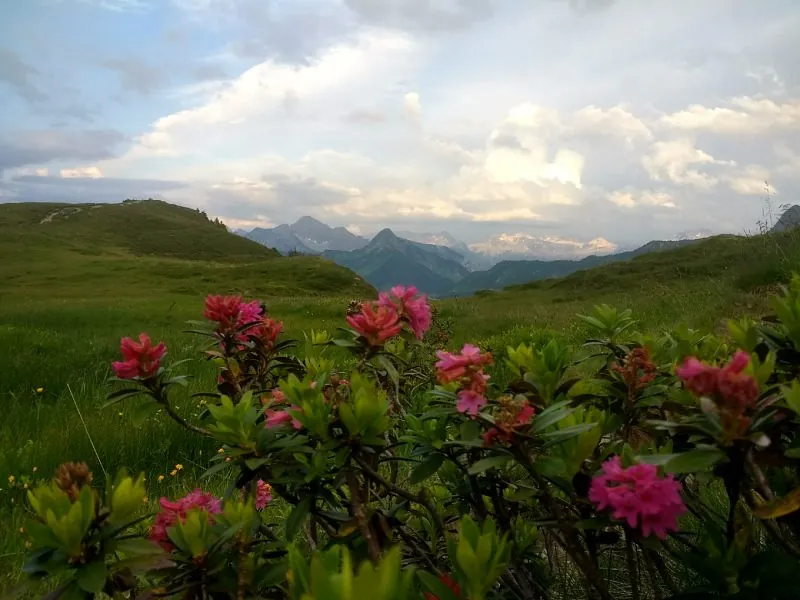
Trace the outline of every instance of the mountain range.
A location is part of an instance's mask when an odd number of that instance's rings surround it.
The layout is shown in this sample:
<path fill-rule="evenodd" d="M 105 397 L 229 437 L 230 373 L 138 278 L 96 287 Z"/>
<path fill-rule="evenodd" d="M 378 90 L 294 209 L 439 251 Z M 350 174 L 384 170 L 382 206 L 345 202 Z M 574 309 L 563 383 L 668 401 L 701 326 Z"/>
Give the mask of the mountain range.
<path fill-rule="evenodd" d="M 585 269 L 611 262 L 628 260 L 637 256 L 693 243 L 711 232 L 683 233 L 674 240 L 650 242 L 640 247 L 618 251 L 616 244 L 601 238 L 582 243 L 551 236 L 539 238 L 525 234 L 503 234 L 469 246 L 445 231 L 434 233 L 420 233 L 383 229 L 370 240 L 354 234 L 343 227 L 331 227 L 307 215 L 294 223 L 236 233 L 284 253 L 318 254 L 357 273 L 376 288 L 384 290 L 396 284 L 412 285 L 435 297 L 470 295 L 481 290 L 491 290 L 547 278 L 560 277 Z"/>
<path fill-rule="evenodd" d="M 333 228 L 309 216 L 304 216 L 292 225 L 283 224 L 272 228 L 256 228 L 248 232 L 241 232 L 244 236 L 265 246 L 271 247 L 284 254 L 294 253 L 307 254 L 320 254 L 327 250 L 338 250 L 349 251 L 358 249 L 367 245 L 368 240 L 352 233 L 344 227 L 337 227 Z"/>

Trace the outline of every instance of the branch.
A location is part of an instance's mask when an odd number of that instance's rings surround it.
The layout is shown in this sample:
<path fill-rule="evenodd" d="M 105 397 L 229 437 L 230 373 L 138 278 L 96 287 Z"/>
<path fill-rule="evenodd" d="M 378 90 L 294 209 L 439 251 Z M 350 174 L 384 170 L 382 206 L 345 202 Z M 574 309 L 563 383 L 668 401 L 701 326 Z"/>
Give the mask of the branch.
<path fill-rule="evenodd" d="M 391 483 L 373 469 L 359 456 L 355 454 L 354 458 L 365 474 L 371 479 L 396 495 L 425 507 L 430 514 L 441 536 L 444 536 L 445 527 L 443 522 L 435 507 L 422 495 L 416 495 Z"/>

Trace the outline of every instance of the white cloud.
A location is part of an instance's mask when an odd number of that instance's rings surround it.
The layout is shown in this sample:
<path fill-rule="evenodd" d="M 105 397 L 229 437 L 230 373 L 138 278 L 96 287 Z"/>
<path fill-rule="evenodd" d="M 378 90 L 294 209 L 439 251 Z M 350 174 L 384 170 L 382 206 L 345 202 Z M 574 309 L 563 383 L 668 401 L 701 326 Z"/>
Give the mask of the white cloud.
<path fill-rule="evenodd" d="M 770 178 L 770 171 L 762 166 L 756 165 L 749 165 L 745 169 L 734 171 L 725 178 L 731 190 L 739 194 L 759 196 L 772 195 L 778 194 L 776 189 L 769 182 Z"/>
<path fill-rule="evenodd" d="M 683 139 L 655 142 L 652 146 L 652 152 L 642 157 L 642 165 L 653 180 L 660 181 L 669 181 L 694 187 L 698 189 L 708 189 L 717 185 L 719 181 L 718 177 L 694 168 L 695 165 L 709 165 L 732 166 L 734 162 L 714 159 L 711 155 L 695 147 L 691 140 Z"/>
<path fill-rule="evenodd" d="M 65 169 L 61 169 L 59 173 L 62 178 L 85 178 L 98 179 L 103 177 L 103 175 L 99 168 L 92 166 L 88 167 Z"/>
<path fill-rule="evenodd" d="M 422 108 L 419 94 L 416 92 L 410 92 L 404 95 L 404 108 L 407 114 L 413 119 L 417 119 L 421 116 Z"/>
<path fill-rule="evenodd" d="M 664 191 L 623 189 L 610 192 L 606 197 L 608 201 L 622 208 L 633 208 L 637 206 L 646 206 L 653 207 L 657 206 L 665 208 L 677 208 L 673 194 Z"/>
<path fill-rule="evenodd" d="M 768 99 L 756 99 L 749 97 L 738 97 L 731 100 L 730 105 L 734 108 L 724 107 L 715 107 L 711 108 L 697 104 L 691 105 L 686 109 L 663 117 L 662 121 L 666 126 L 680 130 L 695 131 L 703 130 L 721 134 L 757 134 L 789 128 L 800 128 L 800 101 L 790 101 L 780 104 Z"/>

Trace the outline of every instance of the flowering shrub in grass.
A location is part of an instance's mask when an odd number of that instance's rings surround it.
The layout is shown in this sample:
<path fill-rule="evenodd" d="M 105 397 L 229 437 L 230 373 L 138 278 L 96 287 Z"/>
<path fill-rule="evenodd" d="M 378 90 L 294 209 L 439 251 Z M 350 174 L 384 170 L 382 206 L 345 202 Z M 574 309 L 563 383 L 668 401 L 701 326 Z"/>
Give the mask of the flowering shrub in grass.
<path fill-rule="evenodd" d="M 209 342 L 203 356 L 217 372 L 217 388 L 204 393 L 208 408 L 196 421 L 186 421 L 172 408 L 186 381 L 167 360 L 167 346 L 144 335 L 121 341 L 122 360 L 112 364 L 118 382 L 126 384 L 109 395 L 109 404 L 124 402 L 145 417 L 157 411 L 200 436 L 213 438 L 220 448 L 205 475 L 228 478 L 228 491 L 219 498 L 199 486 L 184 498 L 161 498 L 158 514 L 144 514 L 145 481 L 123 473 L 98 490 L 86 464 L 63 464 L 51 482 L 29 490 L 31 551 L 24 570 L 32 579 L 53 578 L 52 598 L 289 598 L 295 600 L 418 600 L 684 598 L 797 598 L 800 544 L 800 277 L 775 302 L 776 315 L 761 322 L 731 322 L 725 340 L 685 329 L 653 337 L 641 335 L 630 313 L 603 306 L 581 319 L 591 332 L 582 348 L 569 348 L 555 339 L 493 355 L 470 343 L 457 352 L 425 350 L 432 324 L 439 344 L 442 332 L 426 299 L 411 287 L 398 286 L 372 302 L 352 302 L 339 333 L 309 332 L 301 355 L 294 340 L 281 340 L 282 326 L 259 301 L 233 296 L 208 296 L 203 321 L 191 324 Z M 289 511 L 279 520 L 271 514 L 278 502 Z"/>

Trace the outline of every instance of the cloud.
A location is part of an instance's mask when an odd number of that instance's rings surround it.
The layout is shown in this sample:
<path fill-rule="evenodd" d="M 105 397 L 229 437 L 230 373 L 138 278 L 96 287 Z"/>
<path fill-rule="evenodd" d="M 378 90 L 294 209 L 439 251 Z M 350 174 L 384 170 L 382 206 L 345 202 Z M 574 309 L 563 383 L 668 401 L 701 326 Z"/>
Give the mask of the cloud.
<path fill-rule="evenodd" d="M 81 178 L 98 179 L 103 177 L 101 171 L 96 167 L 81 167 L 83 168 L 61 169 L 59 175 L 63 178 Z"/>
<path fill-rule="evenodd" d="M 185 14 L 194 27 L 200 26 L 216 32 L 225 32 L 230 41 L 226 49 L 238 58 L 264 60 L 269 58 L 282 62 L 294 64 L 305 64 L 328 47 L 348 38 L 354 31 L 352 20 L 339 8 L 338 3 L 325 0 L 293 0 L 289 2 L 276 2 L 272 0 L 171 0 Z"/>
<path fill-rule="evenodd" d="M 345 114 L 343 117 L 343 121 L 347 123 L 356 124 L 374 125 L 382 123 L 387 120 L 387 116 L 379 111 L 366 109 L 353 109 Z"/>
<path fill-rule="evenodd" d="M 410 92 L 404 95 L 403 103 L 406 114 L 413 120 L 417 120 L 421 117 L 422 109 L 419 93 L 415 92 Z"/>
<path fill-rule="evenodd" d="M 139 11 L 150 9 L 151 3 L 144 0 L 72 0 L 78 3 L 87 5 L 116 12 Z M 70 2 L 71 0 L 56 0 L 62 2 Z"/>
<path fill-rule="evenodd" d="M 772 100 L 746 97 L 737 97 L 730 101 L 731 107 L 717 107 L 711 108 L 695 104 L 684 110 L 663 117 L 662 122 L 668 127 L 689 131 L 708 131 L 720 134 L 761 134 L 771 131 L 793 128 L 800 128 L 800 100 L 779 104 Z"/>
<path fill-rule="evenodd" d="M 117 202 L 129 198 L 141 198 L 145 197 L 164 198 L 164 194 L 186 187 L 184 182 L 127 178 L 81 177 L 38 175 L 22 175 L 4 181 L 0 179 L 0 196 L 11 201 L 63 202 L 72 203 L 79 201 L 83 203 L 96 203 Z"/>
<path fill-rule="evenodd" d="M 460 29 L 486 19 L 492 16 L 492 0 L 344 0 L 345 5 L 367 23 L 411 29 L 430 30 L 445 30 Z"/>
<path fill-rule="evenodd" d="M 608 201 L 622 208 L 633 208 L 639 206 L 658 206 L 666 208 L 676 208 L 675 199 L 673 195 L 665 191 L 639 190 L 624 189 L 611 191 L 607 196 Z"/>
<path fill-rule="evenodd" d="M 16 92 L 27 101 L 35 103 L 42 102 L 47 99 L 47 95 L 43 93 L 35 82 L 39 72 L 31 66 L 21 60 L 17 54 L 6 48 L 0 47 L 0 83 L 4 83 Z"/>
<path fill-rule="evenodd" d="M 115 156 L 116 150 L 125 140 L 125 136 L 117 130 L 101 130 L 68 131 L 58 130 L 21 131 L 5 137 L 0 137 L 0 173 L 8 169 L 30 165 L 40 165 L 56 161 L 90 161 L 106 159 Z"/>
<path fill-rule="evenodd" d="M 161 87 L 165 82 L 165 77 L 161 70 L 146 63 L 136 57 L 129 56 L 106 59 L 101 63 L 103 67 L 117 73 L 120 77 L 120 83 L 123 91 L 136 92 L 145 95 L 152 93 Z"/>
<path fill-rule="evenodd" d="M 718 165 L 729 166 L 735 164 L 731 161 L 717 160 L 707 153 L 695 147 L 689 139 L 678 139 L 667 141 L 658 141 L 653 144 L 651 153 L 642 157 L 642 163 L 645 169 L 652 179 L 656 181 L 670 181 L 674 183 L 692 186 L 698 189 L 707 189 L 716 186 L 719 181 L 718 177 L 692 167 L 696 165 Z"/>

